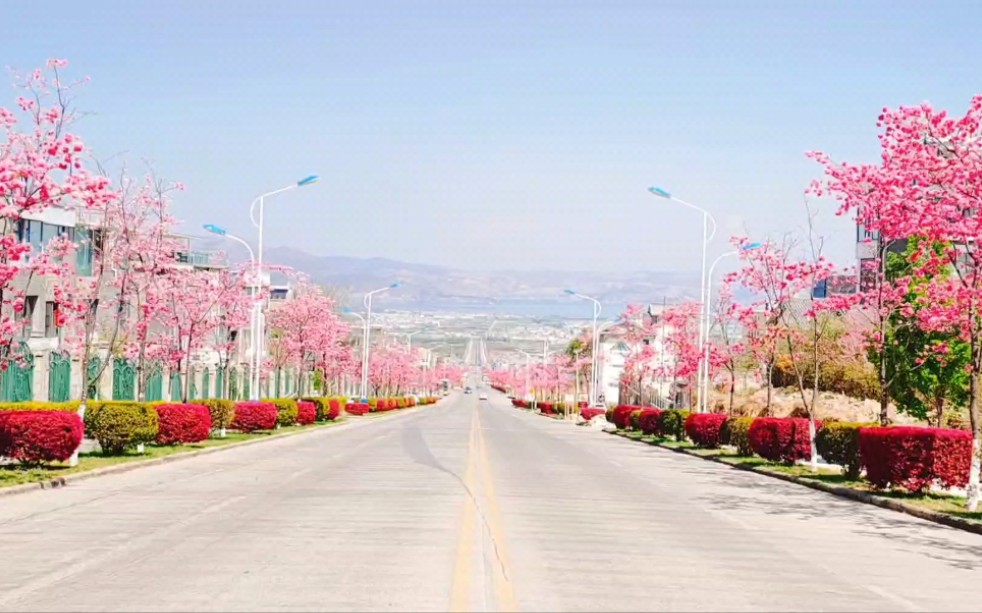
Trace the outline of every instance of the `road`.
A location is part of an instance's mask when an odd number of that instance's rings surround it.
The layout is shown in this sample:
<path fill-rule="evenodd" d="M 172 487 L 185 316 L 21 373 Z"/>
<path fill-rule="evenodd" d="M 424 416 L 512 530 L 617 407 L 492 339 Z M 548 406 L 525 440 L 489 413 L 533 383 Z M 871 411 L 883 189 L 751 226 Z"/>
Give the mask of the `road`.
<path fill-rule="evenodd" d="M 0 610 L 135 611 L 139 610 L 526 611 L 809 610 L 844 611 L 978 610 L 982 603 L 982 538 L 895 513 L 511 409 L 495 392 L 489 402 L 461 394 L 434 407 L 134 471 L 77 482 L 66 488 L 0 498 Z"/>

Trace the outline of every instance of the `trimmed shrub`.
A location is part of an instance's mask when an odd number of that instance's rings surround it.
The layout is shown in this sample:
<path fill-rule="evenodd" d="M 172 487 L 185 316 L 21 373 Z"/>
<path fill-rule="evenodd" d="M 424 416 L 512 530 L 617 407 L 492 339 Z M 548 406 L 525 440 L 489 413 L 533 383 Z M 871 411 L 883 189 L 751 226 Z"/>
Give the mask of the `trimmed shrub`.
<path fill-rule="evenodd" d="M 302 400 L 297 402 L 298 412 L 297 419 L 297 423 L 301 425 L 308 425 L 314 423 L 317 417 L 316 403 Z"/>
<path fill-rule="evenodd" d="M 642 408 L 636 408 L 630 412 L 629 422 L 632 430 L 641 431 L 641 425 L 640 421 L 643 410 Z"/>
<path fill-rule="evenodd" d="M 607 408 L 605 411 L 605 417 L 606 421 L 613 424 L 614 423 L 613 418 L 614 413 L 615 409 L 613 408 Z"/>
<path fill-rule="evenodd" d="M 543 402 L 538 405 L 540 412 L 546 415 L 551 415 L 555 414 L 554 404 L 550 402 Z"/>
<path fill-rule="evenodd" d="M 810 458 L 811 450 L 809 432 L 809 420 L 802 418 L 778 418 L 769 417 L 755 419 L 749 428 L 749 438 L 751 447 L 755 453 L 768 460 L 774 462 L 779 461 L 790 464 L 797 461 Z"/>
<path fill-rule="evenodd" d="M 364 415 L 370 412 L 371 406 L 367 403 L 348 403 L 345 408 L 346 413 L 357 416 Z"/>
<path fill-rule="evenodd" d="M 329 409 L 329 398 L 325 397 L 304 397 L 301 401 L 313 403 L 315 410 L 315 421 L 322 421 L 326 419 L 326 416 Z M 299 400 L 298 402 L 298 410 L 299 408 Z M 299 418 L 299 412 L 298 414 L 298 420 Z"/>
<path fill-rule="evenodd" d="M 227 399 L 203 399 L 199 400 L 195 400 L 194 404 L 199 404 L 207 407 L 209 411 L 212 429 L 217 430 L 231 427 L 235 414 L 235 402 Z"/>
<path fill-rule="evenodd" d="M 654 435 L 658 433 L 658 422 L 660 419 L 662 411 L 651 407 L 645 407 L 641 412 L 639 422 L 640 429 L 644 435 Z"/>
<path fill-rule="evenodd" d="M 120 455 L 129 447 L 142 443 L 155 442 L 159 427 L 159 420 L 157 412 L 154 407 L 147 403 L 114 401 L 88 405 L 84 419 L 86 431 L 96 438 L 104 454 L 113 455 Z"/>
<path fill-rule="evenodd" d="M 750 443 L 749 432 L 751 425 L 758 418 L 752 417 L 739 417 L 726 420 L 721 428 L 721 442 L 732 446 L 736 448 L 738 455 L 748 457 L 753 456 L 754 452 Z"/>
<path fill-rule="evenodd" d="M 627 429 L 631 426 L 630 421 L 631 413 L 635 410 L 641 408 L 633 405 L 619 405 L 613 409 L 612 418 L 611 420 L 618 429 Z"/>
<path fill-rule="evenodd" d="M 859 444 L 859 432 L 861 428 L 875 426 L 875 423 L 856 423 L 829 421 L 823 424 L 816 434 L 816 447 L 819 454 L 828 462 L 841 465 L 845 476 L 851 479 L 859 479 L 862 466 Z"/>
<path fill-rule="evenodd" d="M 580 410 L 580 417 L 586 421 L 589 421 L 596 417 L 601 415 L 605 415 L 605 409 L 595 408 L 582 407 Z"/>
<path fill-rule="evenodd" d="M 210 410 L 207 406 L 196 404 L 160 404 L 155 407 L 159 418 L 159 426 L 156 439 L 157 444 L 168 445 L 200 442 L 208 438 L 212 426 Z"/>
<path fill-rule="evenodd" d="M 84 428 L 81 418 L 75 413 L 52 409 L 40 411 L 0 411 L 0 456 L 9 458 L 31 465 L 68 460 L 83 441 Z"/>
<path fill-rule="evenodd" d="M 721 431 L 722 427 L 727 420 L 727 416 L 722 414 L 704 413 L 695 413 L 688 416 L 684 423 L 684 428 L 686 433 L 692 442 L 699 447 L 713 449 L 718 448 L 721 444 Z"/>
<path fill-rule="evenodd" d="M 43 411 L 70 412 L 77 412 L 80 404 L 78 401 L 73 401 L 57 403 L 53 402 L 43 402 L 27 401 L 29 402 L 5 403 L 0 403 L 0 413 L 5 412 L 22 412 L 26 411 L 35 412 Z"/>
<path fill-rule="evenodd" d="M 271 430 L 277 425 L 279 416 L 277 408 L 273 403 L 264 401 L 258 402 L 238 402 L 235 407 L 235 417 L 230 427 L 245 433 L 263 430 Z"/>
<path fill-rule="evenodd" d="M 297 400 L 290 398 L 276 398 L 274 399 L 263 399 L 262 402 L 271 403 L 277 410 L 278 415 L 277 422 L 281 427 L 291 426 L 297 424 L 298 412 Z"/>
<path fill-rule="evenodd" d="M 971 433 L 959 430 L 917 427 L 871 427 L 859 429 L 860 460 L 866 469 L 866 478 L 877 488 L 896 486 L 902 487 L 913 493 L 919 493 L 936 481 L 946 487 L 963 487 L 967 485 L 970 466 L 972 437 Z"/>
<path fill-rule="evenodd" d="M 328 402 L 328 410 L 324 417 L 325 420 L 332 421 L 337 419 L 340 415 L 346 403 L 346 399 L 339 397 L 331 397 Z"/>
<path fill-rule="evenodd" d="M 676 440 L 680 442 L 684 440 L 686 436 L 685 427 L 685 422 L 692 412 L 686 410 L 670 409 L 661 412 L 660 418 L 658 420 L 658 434 L 665 437 L 674 436 Z"/>

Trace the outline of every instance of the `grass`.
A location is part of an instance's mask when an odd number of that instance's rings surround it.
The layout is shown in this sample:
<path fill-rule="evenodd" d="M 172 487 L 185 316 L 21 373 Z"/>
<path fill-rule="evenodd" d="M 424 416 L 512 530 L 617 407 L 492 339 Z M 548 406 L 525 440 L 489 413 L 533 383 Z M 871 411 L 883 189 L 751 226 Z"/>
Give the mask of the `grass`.
<path fill-rule="evenodd" d="M 250 440 L 269 439 L 301 431 L 330 427 L 342 422 L 342 419 L 329 422 L 321 422 L 306 426 L 293 426 L 283 427 L 278 430 L 250 433 L 229 432 L 224 439 L 214 438 L 194 444 L 166 446 L 147 445 L 144 454 L 138 454 L 131 449 L 121 456 L 112 456 L 104 455 L 100 452 L 88 452 L 80 454 L 78 466 L 73 467 L 58 463 L 40 467 L 26 467 L 16 464 L 12 464 L 0 466 L 0 488 L 30 483 L 50 481 L 66 476 L 116 465 L 129 463 L 182 454 L 204 449 L 219 447 Z"/>
<path fill-rule="evenodd" d="M 680 442 L 662 437 L 646 436 L 633 432 L 617 432 L 624 437 L 671 449 L 684 450 L 689 453 L 708 459 L 717 459 L 725 463 L 765 474 L 777 474 L 789 476 L 804 481 L 815 481 L 864 493 L 883 499 L 891 499 L 909 506 L 936 512 L 963 519 L 982 525 L 982 512 L 969 513 L 965 509 L 965 499 L 961 497 L 937 493 L 913 494 L 902 489 L 884 490 L 876 490 L 867 482 L 846 477 L 838 469 L 820 468 L 818 472 L 813 472 L 810 467 L 798 464 L 792 465 L 771 462 L 759 457 L 738 456 L 735 452 L 727 449 L 701 449 L 696 447 L 689 441 Z"/>

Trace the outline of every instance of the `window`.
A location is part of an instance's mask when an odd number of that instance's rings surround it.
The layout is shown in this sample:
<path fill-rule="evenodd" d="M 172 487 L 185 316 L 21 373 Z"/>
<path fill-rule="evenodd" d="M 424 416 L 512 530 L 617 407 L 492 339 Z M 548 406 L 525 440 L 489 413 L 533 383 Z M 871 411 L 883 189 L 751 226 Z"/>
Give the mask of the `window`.
<path fill-rule="evenodd" d="M 47 301 L 45 304 L 45 328 L 44 337 L 56 337 L 58 332 L 58 303 L 51 301 Z"/>
<path fill-rule="evenodd" d="M 270 293 L 270 300 L 284 300 L 287 298 L 288 290 L 280 288 L 282 289 L 272 289 Z"/>
<path fill-rule="evenodd" d="M 18 322 L 24 323 L 22 332 L 25 337 L 30 336 L 33 330 L 33 317 L 38 301 L 38 296 L 26 296 L 24 302 L 24 308 L 20 315 L 15 318 Z"/>

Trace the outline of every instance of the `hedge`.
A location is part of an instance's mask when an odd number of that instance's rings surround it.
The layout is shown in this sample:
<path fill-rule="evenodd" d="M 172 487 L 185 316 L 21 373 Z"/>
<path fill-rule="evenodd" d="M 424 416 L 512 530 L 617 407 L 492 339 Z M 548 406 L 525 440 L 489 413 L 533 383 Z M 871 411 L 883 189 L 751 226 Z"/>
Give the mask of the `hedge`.
<path fill-rule="evenodd" d="M 292 398 L 267 398 L 260 401 L 273 404 L 277 410 L 278 414 L 277 423 L 283 427 L 295 425 L 297 423 L 298 411 L 297 401 Z"/>
<path fill-rule="evenodd" d="M 749 433 L 750 444 L 754 452 L 767 460 L 775 462 L 779 461 L 791 464 L 797 461 L 810 458 L 811 452 L 811 446 L 809 432 L 809 420 L 805 418 L 768 418 L 756 418 L 750 426 Z"/>
<path fill-rule="evenodd" d="M 230 427 L 234 419 L 235 413 L 235 402 L 227 399 L 196 399 L 194 403 L 207 407 L 209 411 L 212 429 L 219 430 Z"/>
<path fill-rule="evenodd" d="M 700 447 L 714 449 L 721 445 L 721 430 L 728 417 L 724 414 L 704 413 L 695 413 L 688 416 L 684 423 L 685 432 L 693 443 Z"/>
<path fill-rule="evenodd" d="M 317 418 L 317 410 L 314 402 L 306 401 L 302 400 L 297 402 L 298 413 L 297 416 L 297 423 L 301 425 L 308 425 L 314 423 Z"/>
<path fill-rule="evenodd" d="M 73 401 L 57 403 L 53 402 L 39 402 L 32 401 L 28 402 L 6 403 L 0 403 L 0 412 L 23 412 L 28 411 L 35 412 L 39 411 L 72 412 L 77 412 L 80 404 L 78 401 Z"/>
<path fill-rule="evenodd" d="M 841 465 L 845 476 L 854 480 L 859 478 L 862 466 L 859 443 L 859 433 L 861 428 L 875 426 L 875 423 L 857 423 L 830 421 L 823 424 L 816 434 L 815 442 L 818 454 L 828 462 Z"/>
<path fill-rule="evenodd" d="M 752 456 L 754 452 L 749 440 L 749 432 L 751 425 L 755 420 L 755 417 L 739 417 L 728 419 L 724 422 L 720 432 L 722 444 L 730 445 L 736 448 L 738 455 L 747 457 Z"/>
<path fill-rule="evenodd" d="M 194 443 L 208 439 L 212 427 L 211 416 L 209 408 L 201 404 L 163 404 L 155 406 L 159 419 L 159 427 L 155 442 L 161 445 L 168 445 Z"/>
<path fill-rule="evenodd" d="M 346 413 L 358 416 L 363 415 L 369 413 L 371 408 L 368 403 L 348 403 L 345 408 Z"/>
<path fill-rule="evenodd" d="M 76 413 L 51 409 L 38 411 L 0 411 L 0 455 L 27 464 L 33 465 L 69 459 L 82 442 L 84 431 L 82 420 Z"/>
<path fill-rule="evenodd" d="M 641 412 L 639 422 L 640 428 L 643 434 L 648 435 L 653 435 L 658 434 L 658 425 L 662 411 L 651 407 L 645 407 Z"/>
<path fill-rule="evenodd" d="M 661 412 L 660 418 L 658 420 L 658 434 L 665 437 L 674 436 L 678 442 L 684 441 L 686 436 L 685 427 L 685 422 L 692 412 L 686 410 L 670 409 Z"/>
<path fill-rule="evenodd" d="M 557 414 L 553 403 L 549 402 L 542 402 L 538 404 L 539 411 L 546 415 L 550 415 Z"/>
<path fill-rule="evenodd" d="M 630 426 L 630 418 L 632 411 L 641 408 L 633 405 L 619 405 L 613 409 L 610 421 L 619 429 L 628 429 Z"/>
<path fill-rule="evenodd" d="M 963 487 L 967 485 L 970 467 L 972 435 L 967 431 L 917 427 L 867 427 L 859 430 L 859 443 L 861 460 L 866 469 L 866 477 L 875 487 L 882 488 L 900 486 L 914 493 L 919 493 L 936 481 L 946 487 Z"/>
<path fill-rule="evenodd" d="M 159 427 L 158 413 L 154 407 L 147 403 L 115 401 L 108 401 L 88 405 L 84 419 L 86 431 L 96 438 L 104 454 L 113 455 L 120 455 L 128 448 L 143 443 L 150 443 L 156 439 Z"/>
<path fill-rule="evenodd" d="M 278 424 L 278 411 L 276 406 L 270 402 L 258 401 L 260 402 L 238 402 L 235 407 L 235 417 L 231 425 L 233 429 L 246 433 L 261 430 L 271 430 Z"/>
<path fill-rule="evenodd" d="M 580 414 L 581 418 L 587 421 L 591 421 L 592 419 L 601 415 L 605 415 L 605 409 L 595 408 L 582 407 L 580 410 Z"/>

